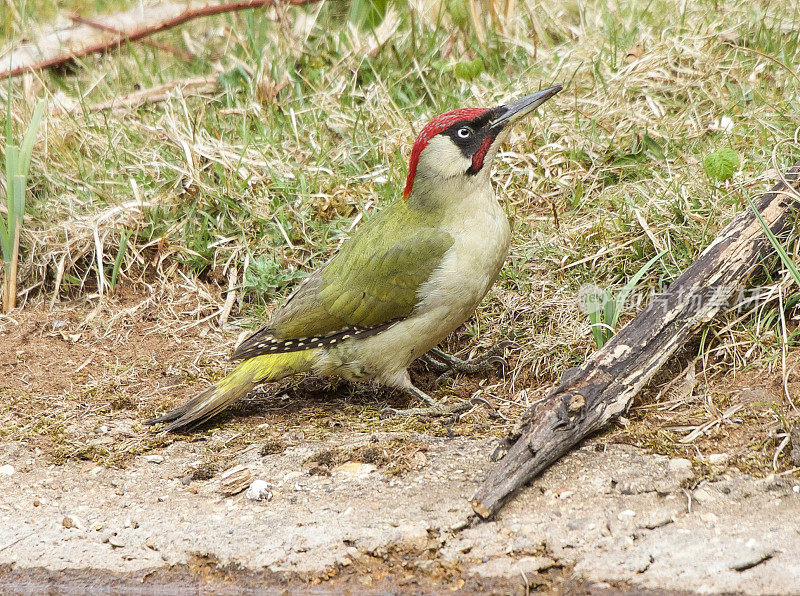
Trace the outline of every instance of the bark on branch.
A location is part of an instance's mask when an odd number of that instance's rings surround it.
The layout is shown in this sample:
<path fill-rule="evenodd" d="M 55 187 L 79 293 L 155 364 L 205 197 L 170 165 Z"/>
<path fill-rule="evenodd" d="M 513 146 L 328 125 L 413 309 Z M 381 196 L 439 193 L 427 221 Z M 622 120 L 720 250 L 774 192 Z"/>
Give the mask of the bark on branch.
<path fill-rule="evenodd" d="M 0 71 L 0 80 L 22 74 L 31 71 L 36 71 L 54 67 L 91 54 L 107 51 L 115 48 L 126 42 L 133 42 L 163 31 L 176 27 L 194 19 L 225 13 L 281 4 L 290 5 L 304 5 L 318 2 L 321 0 L 241 0 L 234 2 L 208 5 L 200 7 L 191 7 L 170 18 L 129 31 L 121 32 L 107 39 L 69 50 L 60 54 L 34 63 Z"/>
<path fill-rule="evenodd" d="M 527 411 L 512 436 L 494 454 L 503 458 L 490 472 L 471 500 L 472 507 L 479 516 L 486 518 L 497 512 L 510 494 L 543 471 L 583 439 L 626 411 L 633 398 L 671 356 L 698 328 L 712 319 L 728 302 L 749 277 L 763 255 L 771 250 L 769 241 L 752 210 L 748 208 L 742 211 L 666 291 L 649 305 L 601 349 L 593 354 L 582 366 L 568 370 L 563 376 L 560 383 L 545 400 Z M 781 181 L 754 203 L 773 233 L 779 234 L 789 226 L 800 205 Z M 800 161 L 790 169 L 785 178 L 796 191 L 800 188 Z"/>

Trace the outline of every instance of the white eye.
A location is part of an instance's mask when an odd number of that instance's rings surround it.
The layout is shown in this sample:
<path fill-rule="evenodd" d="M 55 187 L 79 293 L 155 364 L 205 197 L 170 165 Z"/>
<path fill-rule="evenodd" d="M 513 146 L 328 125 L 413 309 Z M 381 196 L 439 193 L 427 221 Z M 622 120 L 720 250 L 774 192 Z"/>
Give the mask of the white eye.
<path fill-rule="evenodd" d="M 464 128 L 460 128 L 457 132 L 457 136 L 460 138 L 464 139 L 468 138 L 472 135 L 472 131 L 471 129 L 467 127 L 462 127 Z"/>

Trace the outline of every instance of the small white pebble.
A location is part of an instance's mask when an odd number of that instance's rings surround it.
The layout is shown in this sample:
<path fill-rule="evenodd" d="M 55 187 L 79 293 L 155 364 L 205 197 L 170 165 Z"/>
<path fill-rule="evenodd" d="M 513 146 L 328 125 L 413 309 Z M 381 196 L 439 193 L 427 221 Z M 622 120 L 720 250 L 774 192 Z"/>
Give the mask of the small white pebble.
<path fill-rule="evenodd" d="M 6 476 L 10 476 L 14 474 L 15 473 L 15 469 L 12 465 L 8 464 L 0 466 L 0 475 Z"/>
<path fill-rule="evenodd" d="M 717 523 L 718 517 L 714 513 L 710 512 L 705 512 L 700 514 L 700 519 L 704 522 L 712 525 Z"/>
<path fill-rule="evenodd" d="M 688 459 L 682 458 L 669 459 L 668 466 L 670 472 L 674 472 L 684 470 L 691 469 L 692 465 Z"/>
<path fill-rule="evenodd" d="M 573 491 L 563 491 L 558 495 L 560 499 L 565 500 L 563 499 L 568 499 L 574 494 Z"/>
<path fill-rule="evenodd" d="M 725 133 L 731 133 L 734 127 L 734 122 L 730 117 L 726 116 L 722 116 L 711 124 L 710 129 L 719 131 Z"/>
<path fill-rule="evenodd" d="M 625 521 L 627 517 L 628 518 L 634 517 L 636 514 L 636 512 L 632 510 L 625 510 L 621 512 L 617 516 L 620 521 Z"/>
<path fill-rule="evenodd" d="M 152 455 L 145 455 L 143 456 L 145 460 L 146 461 L 150 463 L 159 464 L 163 462 L 164 460 L 163 456 L 155 454 L 150 454 Z"/>
<path fill-rule="evenodd" d="M 800 493 L 800 485 L 797 485 L 793 486 L 793 492 L 796 493 Z"/>
<path fill-rule="evenodd" d="M 272 499 L 273 495 L 271 490 L 272 486 L 267 482 L 263 480 L 257 479 L 251 483 L 245 495 L 247 499 L 255 501 L 268 501 Z"/>

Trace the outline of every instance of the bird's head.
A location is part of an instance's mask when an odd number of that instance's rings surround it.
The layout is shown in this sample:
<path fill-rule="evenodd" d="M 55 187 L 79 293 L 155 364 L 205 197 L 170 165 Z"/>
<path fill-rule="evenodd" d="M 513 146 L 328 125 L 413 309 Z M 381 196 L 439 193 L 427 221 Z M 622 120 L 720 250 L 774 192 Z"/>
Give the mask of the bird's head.
<path fill-rule="evenodd" d="M 555 85 L 507 104 L 491 108 L 462 108 L 447 112 L 434 118 L 421 130 L 412 149 L 405 188 L 403 197 L 408 199 L 417 180 L 447 180 L 457 177 L 474 177 L 484 171 L 486 175 L 499 147 L 508 136 L 512 124 L 524 116 L 531 113 L 539 106 L 560 91 L 563 86 Z"/>

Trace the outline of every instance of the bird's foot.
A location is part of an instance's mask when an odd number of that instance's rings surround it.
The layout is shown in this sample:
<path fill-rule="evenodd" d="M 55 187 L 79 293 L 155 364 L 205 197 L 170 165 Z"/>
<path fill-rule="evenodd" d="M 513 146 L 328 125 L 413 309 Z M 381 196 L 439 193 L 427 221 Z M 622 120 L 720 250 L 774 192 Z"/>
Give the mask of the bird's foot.
<path fill-rule="evenodd" d="M 384 408 L 380 413 L 382 418 L 387 418 L 395 416 L 418 416 L 426 418 L 453 416 L 457 417 L 458 415 L 467 411 L 475 405 L 483 404 L 488 405 L 491 409 L 491 404 L 482 398 L 476 397 L 469 400 L 462 400 L 455 404 L 450 406 L 442 404 L 421 390 L 413 386 L 407 389 L 409 394 L 422 400 L 429 405 L 426 407 L 417 407 L 404 409 Z"/>
<path fill-rule="evenodd" d="M 480 356 L 465 360 L 449 354 L 437 348 L 433 348 L 426 354 L 422 358 L 431 368 L 440 374 L 436 381 L 437 385 L 458 373 L 470 375 L 487 374 L 495 370 L 494 365 L 499 364 L 505 372 L 509 367 L 509 363 L 504 356 L 505 348 L 518 347 L 518 343 L 511 341 L 501 341 Z"/>

